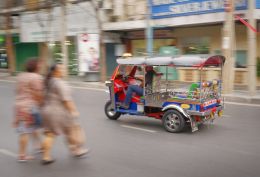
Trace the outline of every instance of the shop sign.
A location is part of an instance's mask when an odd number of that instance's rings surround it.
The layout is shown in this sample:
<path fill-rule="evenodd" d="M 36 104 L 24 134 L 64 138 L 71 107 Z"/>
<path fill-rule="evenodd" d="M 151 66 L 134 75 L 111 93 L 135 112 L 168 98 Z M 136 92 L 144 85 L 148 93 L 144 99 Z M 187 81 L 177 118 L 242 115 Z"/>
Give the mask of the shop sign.
<path fill-rule="evenodd" d="M 5 37 L 2 35 L 0 35 L 0 45 L 4 44 L 5 40 Z"/>
<path fill-rule="evenodd" d="M 5 53 L 0 53 L 0 68 L 8 68 L 7 54 L 4 52 Z"/>
<path fill-rule="evenodd" d="M 49 12 L 43 11 L 38 11 L 34 13 L 22 13 L 20 23 L 21 23 L 20 28 L 21 42 L 39 42 L 60 41 L 62 32 L 61 11 L 61 7 L 56 7 Z M 83 33 L 97 33 L 98 29 L 96 19 L 92 17 L 94 12 L 89 2 L 85 2 L 78 5 L 68 5 L 66 13 L 66 29 L 65 29 L 67 36 L 76 36 Z"/>
<path fill-rule="evenodd" d="M 14 44 L 16 44 L 20 42 L 19 36 L 17 36 L 16 34 L 12 36 L 13 45 Z M 5 40 L 6 36 L 4 35 L 0 35 L 0 46 L 1 46 L 5 45 L 6 39 Z"/>
<path fill-rule="evenodd" d="M 103 42 L 106 43 L 121 43 L 120 34 L 108 32 L 104 32 L 103 35 Z"/>
<path fill-rule="evenodd" d="M 100 54 L 99 45 L 99 34 L 92 34 L 84 33 L 77 36 L 78 44 L 79 63 L 79 70 L 81 73 L 88 72 L 95 72 L 99 71 L 100 68 L 99 63 L 99 52 Z"/>
<path fill-rule="evenodd" d="M 185 16 L 203 14 L 222 12 L 224 12 L 225 5 L 225 1 L 223 0 L 148 0 L 150 1 L 151 13 L 152 18 L 155 19 L 165 18 L 172 17 Z M 236 10 L 243 10 L 247 9 L 247 0 L 236 0 L 235 3 Z"/>
<path fill-rule="evenodd" d="M 160 39 L 173 38 L 173 34 L 172 30 L 156 30 L 152 33 L 154 34 L 154 38 Z M 127 37 L 129 39 L 145 39 L 145 31 L 130 31 L 132 32 L 128 32 Z"/>

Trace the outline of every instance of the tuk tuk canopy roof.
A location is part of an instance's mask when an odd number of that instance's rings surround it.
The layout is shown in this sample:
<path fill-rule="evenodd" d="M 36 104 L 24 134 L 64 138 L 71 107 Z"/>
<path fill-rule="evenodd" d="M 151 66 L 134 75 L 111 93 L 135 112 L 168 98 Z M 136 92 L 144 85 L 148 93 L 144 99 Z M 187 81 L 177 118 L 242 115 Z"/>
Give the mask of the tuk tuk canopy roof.
<path fill-rule="evenodd" d="M 223 65 L 225 61 L 225 57 L 220 55 L 209 56 L 207 55 L 181 55 L 183 56 L 173 57 L 137 57 L 121 58 L 117 59 L 117 63 L 119 64 L 136 65 L 163 65 L 163 66 L 167 65 L 171 65 L 181 67 L 204 67 L 215 66 L 219 66 Z"/>

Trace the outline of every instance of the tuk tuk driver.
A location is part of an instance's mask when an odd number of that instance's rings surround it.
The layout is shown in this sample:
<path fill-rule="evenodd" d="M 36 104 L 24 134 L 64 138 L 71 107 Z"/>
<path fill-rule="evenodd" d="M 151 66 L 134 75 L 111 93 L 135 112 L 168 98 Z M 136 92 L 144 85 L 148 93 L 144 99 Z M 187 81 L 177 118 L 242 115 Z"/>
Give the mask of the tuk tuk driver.
<path fill-rule="evenodd" d="M 141 86 L 137 85 L 129 85 L 127 91 L 125 99 L 123 103 L 121 104 L 120 105 L 121 108 L 128 109 L 130 104 L 133 93 L 135 93 L 140 96 L 143 96 L 144 91 L 143 86 L 143 84 L 139 85 Z M 164 74 L 160 73 L 157 73 L 153 68 L 153 66 L 146 66 L 145 69 L 146 74 L 145 75 L 145 87 L 150 88 L 152 88 L 153 79 L 154 75 L 159 76 Z"/>

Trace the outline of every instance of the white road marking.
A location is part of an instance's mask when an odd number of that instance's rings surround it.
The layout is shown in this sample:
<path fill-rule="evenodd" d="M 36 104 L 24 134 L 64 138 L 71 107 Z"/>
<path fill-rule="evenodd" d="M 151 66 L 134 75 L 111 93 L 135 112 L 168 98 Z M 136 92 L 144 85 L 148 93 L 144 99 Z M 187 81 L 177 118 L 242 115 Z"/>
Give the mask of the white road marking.
<path fill-rule="evenodd" d="M 228 118 L 232 116 L 228 115 L 224 115 L 221 117 L 227 117 Z"/>
<path fill-rule="evenodd" d="M 108 90 L 104 89 L 92 88 L 86 87 L 72 86 L 69 87 L 76 89 L 90 90 L 99 91 L 105 92 Z"/>
<path fill-rule="evenodd" d="M 4 82 L 15 83 L 17 81 L 7 80 L 0 80 L 0 82 Z"/>
<path fill-rule="evenodd" d="M 230 102 L 224 102 L 224 104 L 236 105 L 243 106 L 249 106 L 256 107 L 260 107 L 260 104 L 256 104 L 244 103 Z"/>
<path fill-rule="evenodd" d="M 121 125 L 121 127 L 133 129 L 147 132 L 152 133 L 156 133 L 156 131 L 142 128 L 131 126 L 125 125 Z"/>
<path fill-rule="evenodd" d="M 0 149 L 0 153 L 7 156 L 14 157 L 16 158 L 17 156 L 18 155 L 6 149 Z"/>

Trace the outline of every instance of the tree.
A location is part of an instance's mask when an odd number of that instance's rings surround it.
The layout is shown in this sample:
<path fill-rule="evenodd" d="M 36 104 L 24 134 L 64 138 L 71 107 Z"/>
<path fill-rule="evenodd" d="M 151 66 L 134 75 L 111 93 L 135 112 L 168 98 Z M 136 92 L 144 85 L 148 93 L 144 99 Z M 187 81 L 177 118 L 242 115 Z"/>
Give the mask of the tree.
<path fill-rule="evenodd" d="M 99 10 L 102 5 L 102 1 L 98 0 L 91 0 L 91 4 L 93 8 L 95 11 L 95 16 L 97 21 L 99 34 L 100 38 L 99 36 L 100 55 L 100 62 L 101 66 L 100 75 L 101 82 L 105 82 L 106 80 L 106 55 L 105 46 L 103 38 L 102 21 L 101 21 L 99 13 Z"/>
<path fill-rule="evenodd" d="M 5 14 L 6 24 L 6 42 L 7 56 L 8 60 L 9 70 L 10 75 L 14 75 L 16 71 L 16 70 L 15 56 L 13 46 L 12 35 L 11 31 L 12 25 L 11 13 L 10 12 Z M 7 9 L 12 7 L 13 0 L 10 0 L 6 1 L 6 7 Z"/>

